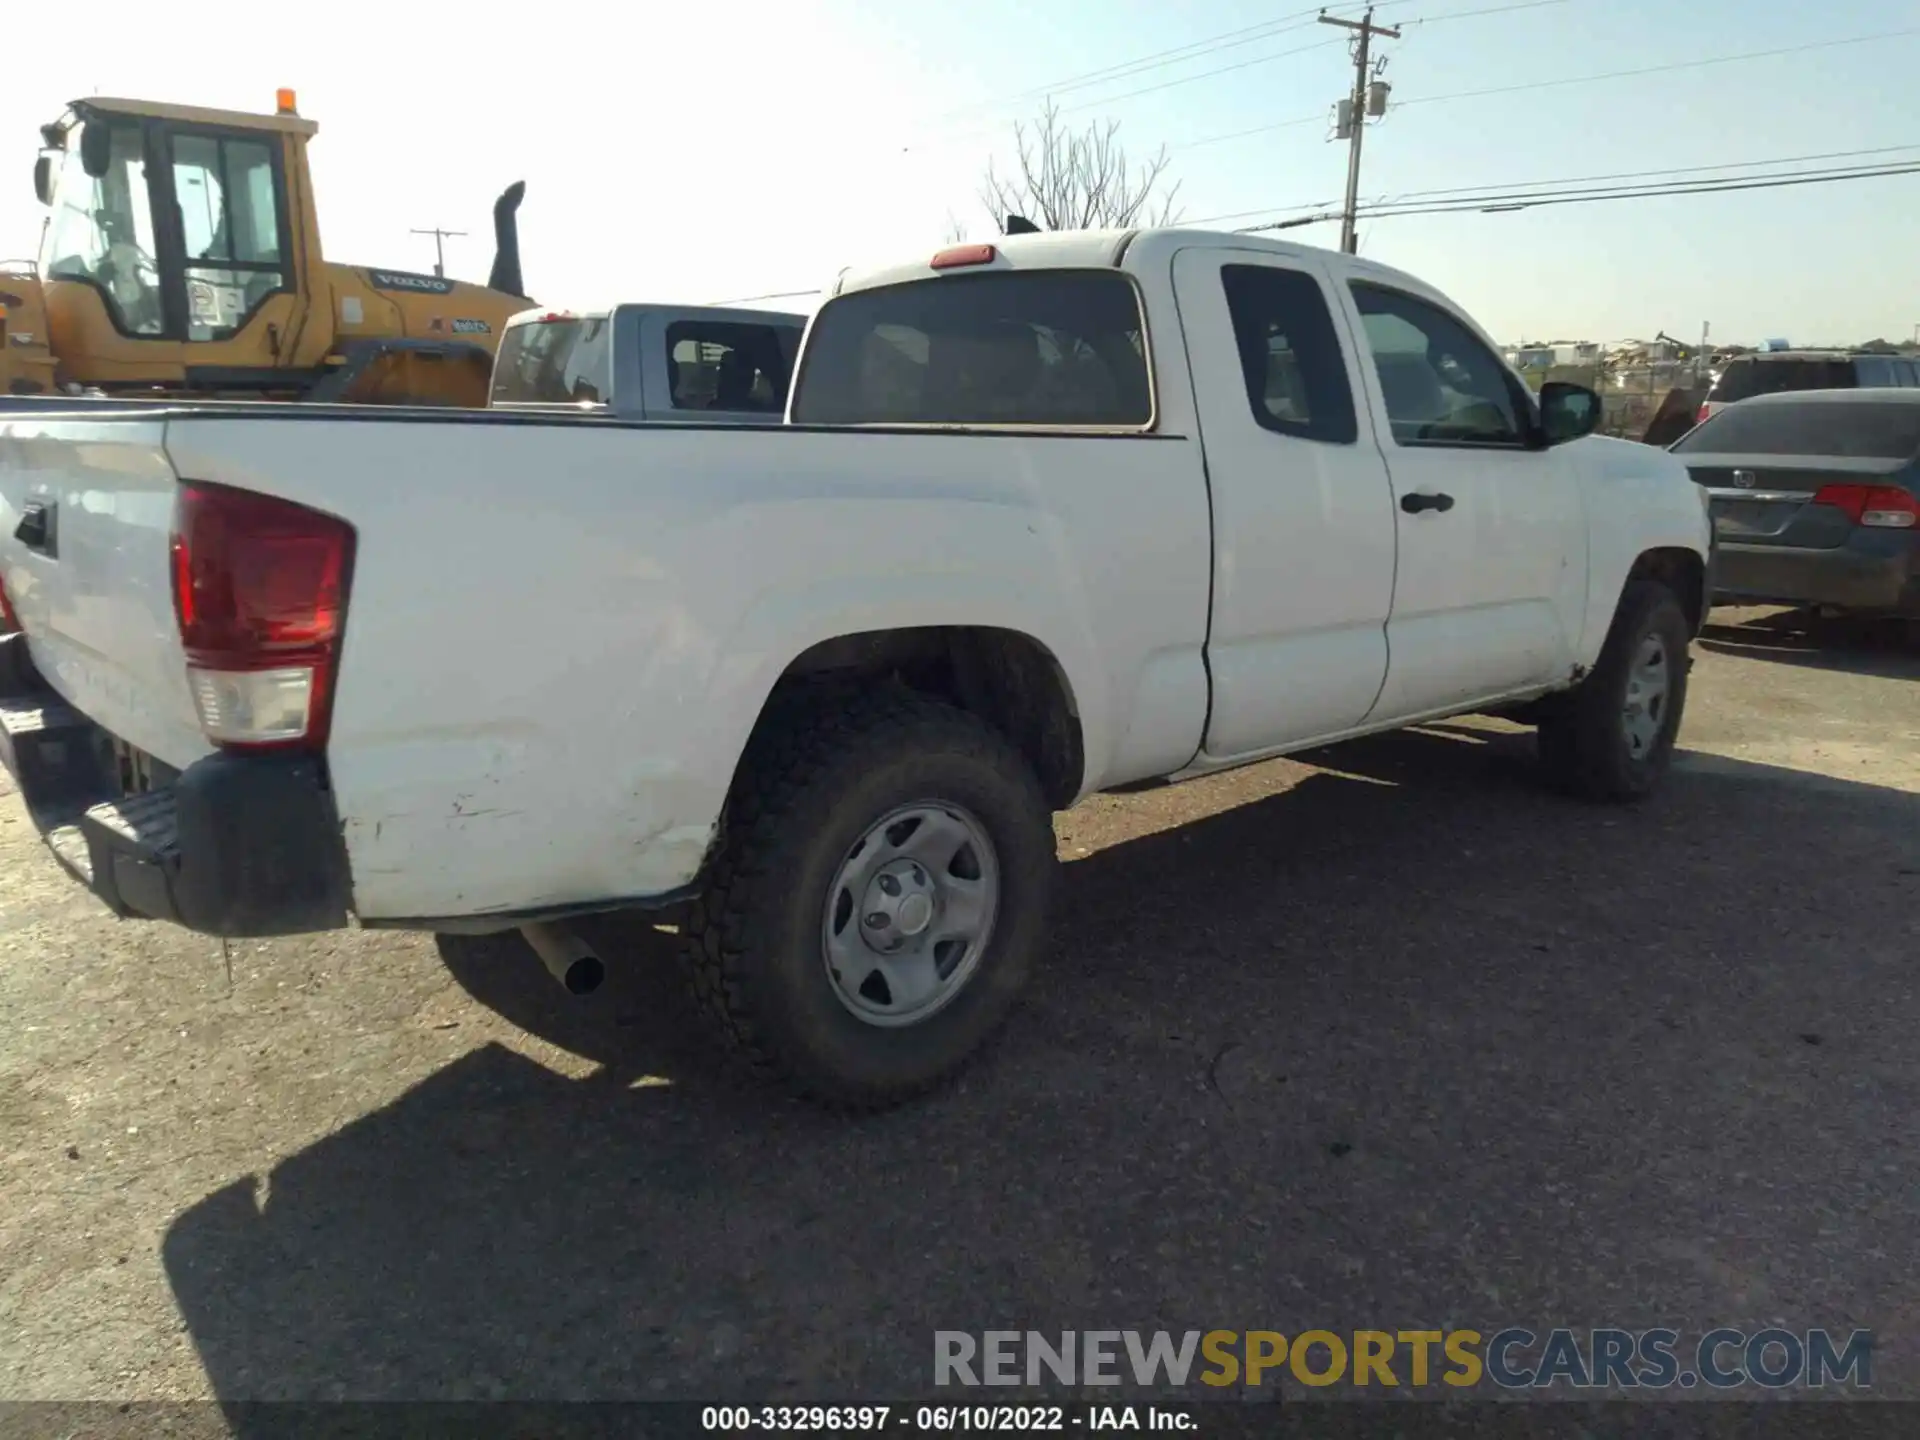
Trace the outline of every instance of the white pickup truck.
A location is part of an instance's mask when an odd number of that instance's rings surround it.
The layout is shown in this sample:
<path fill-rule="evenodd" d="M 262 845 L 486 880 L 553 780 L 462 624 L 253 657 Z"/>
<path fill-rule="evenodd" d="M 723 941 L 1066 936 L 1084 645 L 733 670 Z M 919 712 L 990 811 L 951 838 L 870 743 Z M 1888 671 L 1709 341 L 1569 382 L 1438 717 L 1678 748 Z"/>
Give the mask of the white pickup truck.
<path fill-rule="evenodd" d="M 1367 261 L 1242 236 L 1172 231 L 1023 235 L 842 279 L 805 334 L 786 425 L 759 429 L 517 414 L 241 405 L 19 414 L 0 425 L 0 580 L 20 632 L 0 643 L 0 749 L 57 854 L 113 909 L 223 935 L 269 935 L 349 925 L 524 931 L 552 968 L 584 989 L 597 967 L 567 917 L 622 907 L 682 906 L 694 985 L 751 1061 L 830 1103 L 884 1105 L 950 1074 L 1004 1016 L 1046 942 L 1055 812 L 1098 790 L 1210 771 L 1453 713 L 1497 709 L 1536 721 L 1544 769 L 1571 789 L 1628 800 L 1655 788 L 1675 743 L 1712 560 L 1707 514 L 1678 458 L 1595 436 L 1598 397 L 1571 385 L 1529 395 L 1476 326 L 1431 286 Z"/>

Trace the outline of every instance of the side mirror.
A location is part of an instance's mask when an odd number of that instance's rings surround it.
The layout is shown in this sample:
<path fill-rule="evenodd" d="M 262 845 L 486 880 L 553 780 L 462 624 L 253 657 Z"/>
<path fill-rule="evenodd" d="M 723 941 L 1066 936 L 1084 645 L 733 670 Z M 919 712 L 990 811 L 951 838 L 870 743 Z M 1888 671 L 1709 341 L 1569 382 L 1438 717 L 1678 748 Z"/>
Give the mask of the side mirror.
<path fill-rule="evenodd" d="M 91 178 L 100 179 L 107 175 L 111 160 L 111 131 L 107 126 L 96 121 L 88 121 L 83 128 L 80 141 L 80 148 L 83 171 Z"/>
<path fill-rule="evenodd" d="M 34 185 L 36 197 L 41 205 L 50 206 L 52 202 L 52 156 L 43 153 L 36 159 L 34 171 Z"/>
<path fill-rule="evenodd" d="M 1561 444 L 1592 434 L 1602 419 L 1602 399 L 1593 389 L 1569 383 L 1548 381 L 1542 386 L 1539 397 L 1541 420 L 1545 441 L 1548 446 Z"/>

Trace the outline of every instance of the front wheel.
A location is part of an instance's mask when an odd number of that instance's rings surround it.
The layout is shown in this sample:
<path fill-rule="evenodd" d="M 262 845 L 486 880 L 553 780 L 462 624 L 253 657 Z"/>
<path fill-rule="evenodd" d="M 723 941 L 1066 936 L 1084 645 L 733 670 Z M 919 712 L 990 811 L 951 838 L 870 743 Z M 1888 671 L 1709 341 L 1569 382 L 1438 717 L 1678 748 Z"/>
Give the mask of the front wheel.
<path fill-rule="evenodd" d="M 1007 1016 L 1044 941 L 1055 859 L 1051 812 L 1028 763 L 1006 738 L 964 710 L 892 688 L 837 704 L 788 709 L 765 725 L 746 759 L 708 890 L 688 927 L 694 990 L 753 1068 L 787 1082 L 811 1098 L 854 1108 L 877 1108 L 911 1097 L 959 1069 Z"/>
<path fill-rule="evenodd" d="M 1634 580 L 1627 585 L 1599 660 L 1592 672 L 1539 722 L 1538 745 L 1543 768 L 1558 787 L 1597 800 L 1637 800 L 1652 794 L 1667 771 L 1684 710 L 1688 685 L 1690 633 L 1687 618 L 1674 592 L 1655 580 Z"/>

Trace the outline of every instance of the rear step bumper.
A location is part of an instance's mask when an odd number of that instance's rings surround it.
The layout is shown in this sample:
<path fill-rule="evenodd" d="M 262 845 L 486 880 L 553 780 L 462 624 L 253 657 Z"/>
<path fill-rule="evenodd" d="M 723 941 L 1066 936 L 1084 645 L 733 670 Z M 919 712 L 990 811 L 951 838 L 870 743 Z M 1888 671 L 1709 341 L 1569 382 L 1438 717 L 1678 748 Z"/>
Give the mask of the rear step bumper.
<path fill-rule="evenodd" d="M 58 860 L 118 916 L 170 921 L 204 933 L 229 937 L 273 936 L 339 928 L 347 923 L 351 890 L 347 856 L 320 762 L 310 757 L 213 755 L 186 768 L 169 787 L 122 797 L 104 731 L 38 684 L 25 657 L 25 636 L 0 635 L 0 762 L 15 779 L 36 825 Z"/>

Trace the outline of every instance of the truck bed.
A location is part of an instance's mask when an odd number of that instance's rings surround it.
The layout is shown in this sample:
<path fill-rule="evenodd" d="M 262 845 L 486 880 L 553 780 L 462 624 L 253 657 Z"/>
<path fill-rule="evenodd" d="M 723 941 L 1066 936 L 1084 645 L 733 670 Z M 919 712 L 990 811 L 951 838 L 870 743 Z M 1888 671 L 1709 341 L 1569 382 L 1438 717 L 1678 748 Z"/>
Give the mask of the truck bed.
<path fill-rule="evenodd" d="M 325 779 L 351 863 L 353 910 L 375 924 L 511 915 L 671 893 L 698 874 L 746 735 L 778 677 L 816 637 L 958 623 L 1035 634 L 1074 683 L 1086 740 L 1085 788 L 1175 770 L 1197 751 L 1205 718 L 1210 519 L 1198 450 L 1177 436 L 1112 437 L 646 424 L 591 416 L 234 403 L 103 410 L 91 404 L 6 419 L 0 431 L 0 536 L 10 535 L 30 497 L 59 500 L 59 558 L 0 548 L 0 566 L 40 671 L 57 697 L 111 737 L 181 772 L 208 759 L 172 614 L 167 535 L 172 490 L 181 479 L 278 496 L 348 521 L 357 540 Z"/>

